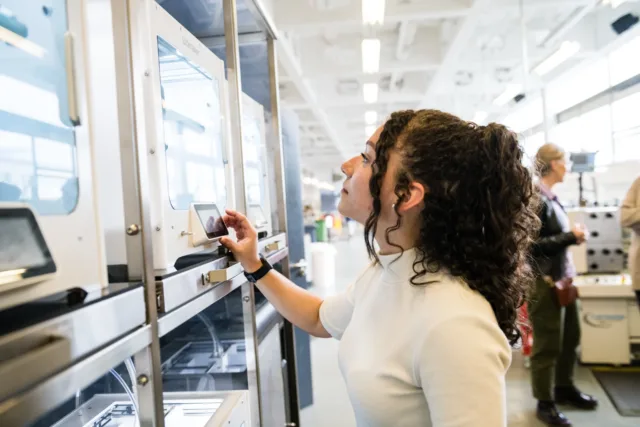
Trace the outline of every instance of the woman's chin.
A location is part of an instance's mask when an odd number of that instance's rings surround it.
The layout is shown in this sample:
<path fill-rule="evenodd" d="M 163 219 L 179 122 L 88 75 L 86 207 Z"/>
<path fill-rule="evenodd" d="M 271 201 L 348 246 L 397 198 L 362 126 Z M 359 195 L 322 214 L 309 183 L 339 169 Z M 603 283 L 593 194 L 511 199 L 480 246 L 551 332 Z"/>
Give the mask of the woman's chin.
<path fill-rule="evenodd" d="M 345 204 L 346 204 L 343 198 L 345 196 L 341 195 L 337 208 L 338 211 L 342 216 L 349 217 L 348 212 L 347 214 L 348 209 L 345 209 Z"/>

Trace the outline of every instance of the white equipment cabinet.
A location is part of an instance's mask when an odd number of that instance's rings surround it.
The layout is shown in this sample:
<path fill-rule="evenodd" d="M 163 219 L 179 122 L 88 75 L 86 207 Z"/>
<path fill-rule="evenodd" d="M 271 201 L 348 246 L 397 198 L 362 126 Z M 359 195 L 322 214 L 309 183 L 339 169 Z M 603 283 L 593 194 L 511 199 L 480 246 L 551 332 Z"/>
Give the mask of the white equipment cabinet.
<path fill-rule="evenodd" d="M 595 207 L 591 208 L 572 209 L 567 211 L 569 217 L 572 224 L 580 224 L 586 227 L 588 232 L 588 239 L 585 244 L 571 246 L 570 249 L 576 269 L 579 274 L 609 274 L 622 272 L 624 265 L 624 253 L 622 241 L 622 231 L 619 216 L 619 209 L 614 207 Z"/>
<path fill-rule="evenodd" d="M 139 114 L 145 114 L 148 150 L 151 220 L 154 231 L 152 235 L 153 259 L 155 271 L 165 271 L 173 269 L 176 260 L 182 256 L 213 248 L 212 244 L 194 245 L 194 228 L 201 226 L 190 220 L 194 204 L 215 204 L 222 213 L 225 208 L 234 206 L 227 159 L 231 148 L 227 143 L 224 92 L 224 63 L 153 0 L 144 0 L 144 5 L 150 18 L 149 51 L 145 62 L 154 65 L 147 70 L 149 76 L 145 81 L 144 110 Z"/>
<path fill-rule="evenodd" d="M 5 281 L 0 287 L 0 310 L 72 288 L 100 288 L 106 286 L 106 268 L 101 228 L 94 192 L 95 181 L 87 92 L 84 30 L 83 23 L 84 3 L 79 0 L 56 1 L 45 4 L 13 0 L 3 1 L 0 13 L 0 212 L 18 203 L 32 210 L 56 266 L 55 275 L 44 276 L 39 282 L 36 277 L 18 284 Z M 12 265 L 11 239 L 15 250 L 29 233 L 20 235 L 9 220 L 0 225 L 0 244 L 3 248 L 0 270 L 29 268 L 29 265 Z"/>
<path fill-rule="evenodd" d="M 630 347 L 634 344 L 640 344 L 640 315 L 629 275 L 617 275 L 603 275 L 579 276 L 573 280 L 579 290 L 580 300 L 581 348 L 580 358 L 583 363 L 592 364 L 604 364 L 623 365 L 630 364 L 634 358 Z"/>

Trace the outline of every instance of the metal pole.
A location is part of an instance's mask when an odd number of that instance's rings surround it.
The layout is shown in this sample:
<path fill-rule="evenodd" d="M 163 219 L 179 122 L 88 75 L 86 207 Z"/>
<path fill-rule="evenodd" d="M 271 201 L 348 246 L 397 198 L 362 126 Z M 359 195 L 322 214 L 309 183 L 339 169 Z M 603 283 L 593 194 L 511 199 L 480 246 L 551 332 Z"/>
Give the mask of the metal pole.
<path fill-rule="evenodd" d="M 547 91 L 544 86 L 541 91 L 542 106 L 543 112 L 543 128 L 544 132 L 545 142 L 546 143 L 551 141 L 551 130 L 555 124 L 553 121 L 552 113 L 549 110 L 547 96 Z"/>
<path fill-rule="evenodd" d="M 284 166 L 283 147 L 281 133 L 281 128 L 279 98 L 279 90 L 278 67 L 276 44 L 276 40 L 271 37 L 267 37 L 267 51 L 269 75 L 271 118 L 271 137 L 267 140 L 271 141 L 274 157 L 274 165 L 276 192 L 277 197 L 276 204 L 278 215 L 278 231 L 287 233 L 287 226 L 286 191 Z"/>
<path fill-rule="evenodd" d="M 236 210 L 247 214 L 247 204 L 244 171 L 243 138 L 242 120 L 243 116 L 241 73 L 240 67 L 236 0 L 224 0 L 223 4 L 224 20 L 224 28 L 226 51 L 226 65 L 229 93 L 229 113 L 231 128 L 231 139 L 234 146 L 232 150 L 234 183 L 236 183 Z"/>
<path fill-rule="evenodd" d="M 267 139 L 271 141 L 274 160 L 274 165 L 276 192 L 276 202 L 278 217 L 278 227 L 281 232 L 287 232 L 287 214 L 285 174 L 279 103 L 278 65 L 276 44 L 276 40 L 269 36 L 267 40 L 267 51 L 269 71 L 270 96 L 271 108 L 271 138 Z M 294 327 L 290 322 L 285 320 L 283 330 L 283 341 L 285 368 L 285 386 L 288 391 L 286 395 L 287 401 L 287 426 L 300 426 L 299 414 L 300 410 L 297 377 L 296 354 Z M 282 272 L 286 277 L 290 277 L 289 257 L 282 260 Z"/>
<path fill-rule="evenodd" d="M 113 0 L 112 7 L 116 81 L 117 89 L 118 119 L 125 204 L 125 217 L 127 229 L 127 249 L 138 248 L 143 258 L 132 259 L 130 253 L 128 260 L 137 263 L 131 267 L 140 271 L 145 287 L 146 305 L 146 320 L 151 330 L 152 343 L 135 356 L 137 375 L 137 388 L 141 427 L 164 427 L 164 418 L 156 288 L 153 261 L 147 156 L 146 129 L 144 110 L 144 99 L 150 88 L 147 69 L 149 60 L 148 55 L 152 48 L 149 42 L 148 2 L 144 0 Z"/>
<path fill-rule="evenodd" d="M 259 357 L 258 340 L 256 323 L 255 300 L 254 286 L 251 283 L 247 282 L 241 286 L 242 297 L 243 319 L 245 337 L 247 372 L 249 391 L 251 418 L 251 425 L 255 427 L 262 427 L 263 413 L 261 398 L 260 368 L 258 361 Z"/>
<path fill-rule="evenodd" d="M 525 15 L 524 0 L 519 0 L 520 21 L 521 39 L 522 56 L 523 78 L 523 91 L 525 94 L 528 90 L 529 82 L 529 63 L 528 52 L 527 35 L 527 31 Z"/>

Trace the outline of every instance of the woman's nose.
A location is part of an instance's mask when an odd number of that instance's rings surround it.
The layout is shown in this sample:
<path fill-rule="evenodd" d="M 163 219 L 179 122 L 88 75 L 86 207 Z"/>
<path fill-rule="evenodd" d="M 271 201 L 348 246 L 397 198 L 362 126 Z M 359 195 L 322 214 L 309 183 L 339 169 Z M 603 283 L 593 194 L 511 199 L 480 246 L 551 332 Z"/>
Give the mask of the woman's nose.
<path fill-rule="evenodd" d="M 341 169 L 342 173 L 349 177 L 352 175 L 353 171 L 353 165 L 352 167 L 353 162 L 353 158 L 349 160 L 348 160 L 341 165 Z"/>

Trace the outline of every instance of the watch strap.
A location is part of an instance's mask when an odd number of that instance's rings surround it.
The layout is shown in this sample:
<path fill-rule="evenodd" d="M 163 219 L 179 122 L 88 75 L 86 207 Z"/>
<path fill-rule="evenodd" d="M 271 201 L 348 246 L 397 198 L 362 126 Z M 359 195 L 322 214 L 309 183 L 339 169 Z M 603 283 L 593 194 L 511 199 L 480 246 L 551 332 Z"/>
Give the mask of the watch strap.
<path fill-rule="evenodd" d="M 246 278 L 252 283 L 256 283 L 266 275 L 273 268 L 270 264 L 265 258 L 261 256 L 260 259 L 262 264 L 260 268 L 256 271 L 251 273 L 244 272 Z"/>

